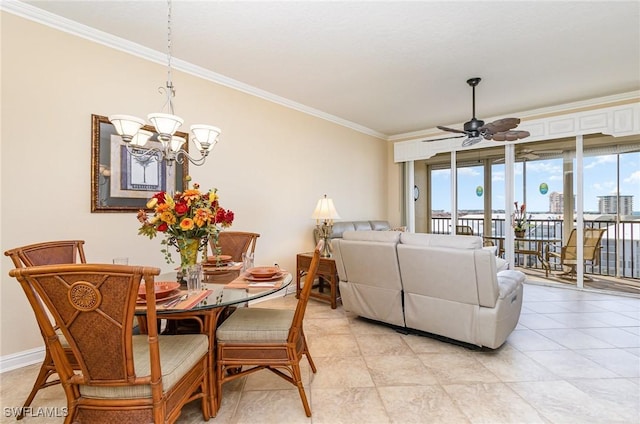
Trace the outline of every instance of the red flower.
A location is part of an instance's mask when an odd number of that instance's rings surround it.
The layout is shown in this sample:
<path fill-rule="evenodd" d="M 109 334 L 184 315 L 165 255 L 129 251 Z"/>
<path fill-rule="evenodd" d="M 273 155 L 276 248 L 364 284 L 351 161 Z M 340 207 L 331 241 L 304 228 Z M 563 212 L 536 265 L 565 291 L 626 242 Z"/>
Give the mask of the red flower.
<path fill-rule="evenodd" d="M 166 222 L 162 222 L 159 226 L 158 224 L 157 230 L 161 232 L 166 232 L 168 228 L 168 224 Z"/>
<path fill-rule="evenodd" d="M 229 210 L 225 215 L 225 223 L 229 225 L 233 222 L 234 218 L 234 214 L 233 212 Z"/>
<path fill-rule="evenodd" d="M 219 207 L 216 212 L 215 221 L 217 223 L 221 223 L 224 221 L 226 212 L 223 208 Z"/>
<path fill-rule="evenodd" d="M 187 213 L 188 209 L 188 205 L 184 202 L 180 202 L 175 204 L 175 210 L 176 214 L 181 215 L 183 215 Z"/>
<path fill-rule="evenodd" d="M 159 192 L 152 196 L 152 197 L 157 199 L 158 204 L 163 204 L 166 202 L 165 197 L 166 192 Z"/>

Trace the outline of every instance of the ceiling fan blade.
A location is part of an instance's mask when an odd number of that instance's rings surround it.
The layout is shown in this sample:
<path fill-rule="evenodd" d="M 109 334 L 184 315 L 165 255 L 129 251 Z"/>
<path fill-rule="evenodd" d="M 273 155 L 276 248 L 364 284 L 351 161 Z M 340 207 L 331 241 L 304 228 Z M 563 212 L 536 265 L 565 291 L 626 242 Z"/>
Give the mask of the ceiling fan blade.
<path fill-rule="evenodd" d="M 527 137 L 531 134 L 527 131 L 516 130 L 518 131 L 509 131 L 499 132 L 492 135 L 493 140 L 498 141 L 513 141 Z"/>
<path fill-rule="evenodd" d="M 465 137 L 465 135 L 461 135 L 457 136 L 453 136 L 445 137 L 441 138 L 433 139 L 422 140 L 422 142 L 429 142 L 443 140 L 457 138 Z"/>
<path fill-rule="evenodd" d="M 465 147 L 471 146 L 476 144 L 483 140 L 483 136 L 469 136 L 468 138 L 463 141 L 462 146 Z"/>
<path fill-rule="evenodd" d="M 503 118 L 484 125 L 480 130 L 494 134 L 500 132 L 505 132 L 517 127 L 520 122 L 520 118 Z"/>
<path fill-rule="evenodd" d="M 535 160 L 540 158 L 541 157 L 537 154 L 532 152 L 528 152 L 517 156 L 527 160 Z"/>
<path fill-rule="evenodd" d="M 467 134 L 467 132 L 463 130 L 460 130 L 442 126 L 437 126 L 438 129 L 445 131 L 457 133 Z"/>

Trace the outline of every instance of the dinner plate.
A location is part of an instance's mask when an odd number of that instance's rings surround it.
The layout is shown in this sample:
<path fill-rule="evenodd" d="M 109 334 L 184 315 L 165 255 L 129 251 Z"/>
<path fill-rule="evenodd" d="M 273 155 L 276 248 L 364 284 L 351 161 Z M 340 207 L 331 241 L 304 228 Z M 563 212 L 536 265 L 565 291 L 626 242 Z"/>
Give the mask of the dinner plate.
<path fill-rule="evenodd" d="M 171 292 L 166 296 L 162 298 L 156 298 L 156 303 L 166 302 L 179 297 L 182 293 L 181 289 L 177 289 L 172 292 Z M 136 301 L 137 304 L 146 304 L 146 299 L 139 297 L 138 297 Z"/>
<path fill-rule="evenodd" d="M 232 256 L 228 255 L 220 255 L 216 256 L 209 256 L 207 257 L 207 261 L 206 263 L 210 264 L 214 264 L 218 263 L 218 261 L 222 263 L 228 262 L 232 260 Z"/>
<path fill-rule="evenodd" d="M 265 282 L 277 280 L 281 278 L 282 278 L 283 274 L 282 272 L 278 272 L 278 273 L 269 277 L 257 277 L 250 274 L 247 274 L 244 278 L 249 281 L 261 282 Z"/>
<path fill-rule="evenodd" d="M 281 272 L 280 271 L 279 267 L 267 266 L 264 267 L 256 267 L 248 269 L 247 271 L 252 277 L 257 278 L 271 278 Z"/>
<path fill-rule="evenodd" d="M 180 283 L 173 281 L 161 282 L 155 281 L 154 286 L 155 296 L 157 300 L 166 298 L 167 296 L 180 287 Z M 139 287 L 138 296 L 143 299 L 147 298 L 146 297 L 145 285 L 143 282 Z"/>

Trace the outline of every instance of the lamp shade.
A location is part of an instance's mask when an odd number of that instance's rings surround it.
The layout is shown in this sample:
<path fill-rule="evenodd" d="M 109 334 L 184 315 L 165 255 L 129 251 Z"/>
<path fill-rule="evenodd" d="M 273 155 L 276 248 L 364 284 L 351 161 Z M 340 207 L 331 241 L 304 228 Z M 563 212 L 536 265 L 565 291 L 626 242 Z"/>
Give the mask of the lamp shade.
<path fill-rule="evenodd" d="M 148 115 L 148 119 L 154 126 L 159 134 L 172 136 L 183 123 L 183 119 L 175 115 L 168 114 L 162 113 L 153 113 Z"/>
<path fill-rule="evenodd" d="M 130 144 L 141 147 L 145 145 L 149 139 L 153 136 L 153 133 L 149 131 L 143 130 L 139 130 L 133 137 Z"/>
<path fill-rule="evenodd" d="M 170 147 L 171 151 L 176 152 L 178 152 L 182 146 L 186 141 L 184 137 L 173 136 L 171 139 Z"/>
<path fill-rule="evenodd" d="M 318 201 L 315 209 L 312 215 L 311 219 L 322 220 L 326 220 L 341 219 L 334 205 L 333 200 L 325 196 Z"/>
<path fill-rule="evenodd" d="M 145 123 L 142 119 L 133 116 L 127 115 L 112 115 L 108 117 L 110 122 L 114 125 L 116 131 L 125 141 L 129 142 L 133 137 Z"/>
<path fill-rule="evenodd" d="M 221 132 L 219 128 L 213 126 L 207 125 L 197 124 L 190 127 L 193 135 L 193 139 L 195 146 L 201 151 L 210 151 L 214 147 L 217 142 L 217 139 Z"/>

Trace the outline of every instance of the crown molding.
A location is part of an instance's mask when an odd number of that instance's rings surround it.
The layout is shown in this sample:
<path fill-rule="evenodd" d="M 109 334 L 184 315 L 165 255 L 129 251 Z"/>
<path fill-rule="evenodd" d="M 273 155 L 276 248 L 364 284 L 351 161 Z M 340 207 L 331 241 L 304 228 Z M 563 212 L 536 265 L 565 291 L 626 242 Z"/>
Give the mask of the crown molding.
<path fill-rule="evenodd" d="M 166 64 L 166 53 L 151 49 L 130 41 L 104 32 L 43 10 L 17 0 L 1 0 L 0 5 L 0 10 L 7 12 L 44 25 L 141 58 L 159 64 Z M 174 58 L 172 62 L 172 68 L 192 75 L 245 93 L 280 105 L 339 125 L 382 140 L 387 140 L 387 135 L 358 124 L 324 112 L 257 88 L 182 60 Z"/>
<path fill-rule="evenodd" d="M 527 111 L 514 112 L 511 114 L 519 116 L 522 121 L 530 120 L 545 116 L 554 116 L 567 114 L 586 109 L 595 109 L 604 107 L 619 103 L 625 103 L 640 102 L 640 90 L 607 96 L 547 107 L 535 109 Z M 442 136 L 448 134 L 436 128 L 428 129 L 394 135 L 387 137 L 387 140 L 392 142 L 409 140 L 419 138 L 426 138 L 438 136 Z M 500 118 L 498 116 L 484 118 L 485 122 L 491 122 Z M 464 123 L 453 124 L 447 126 L 457 126 L 462 127 Z"/>

